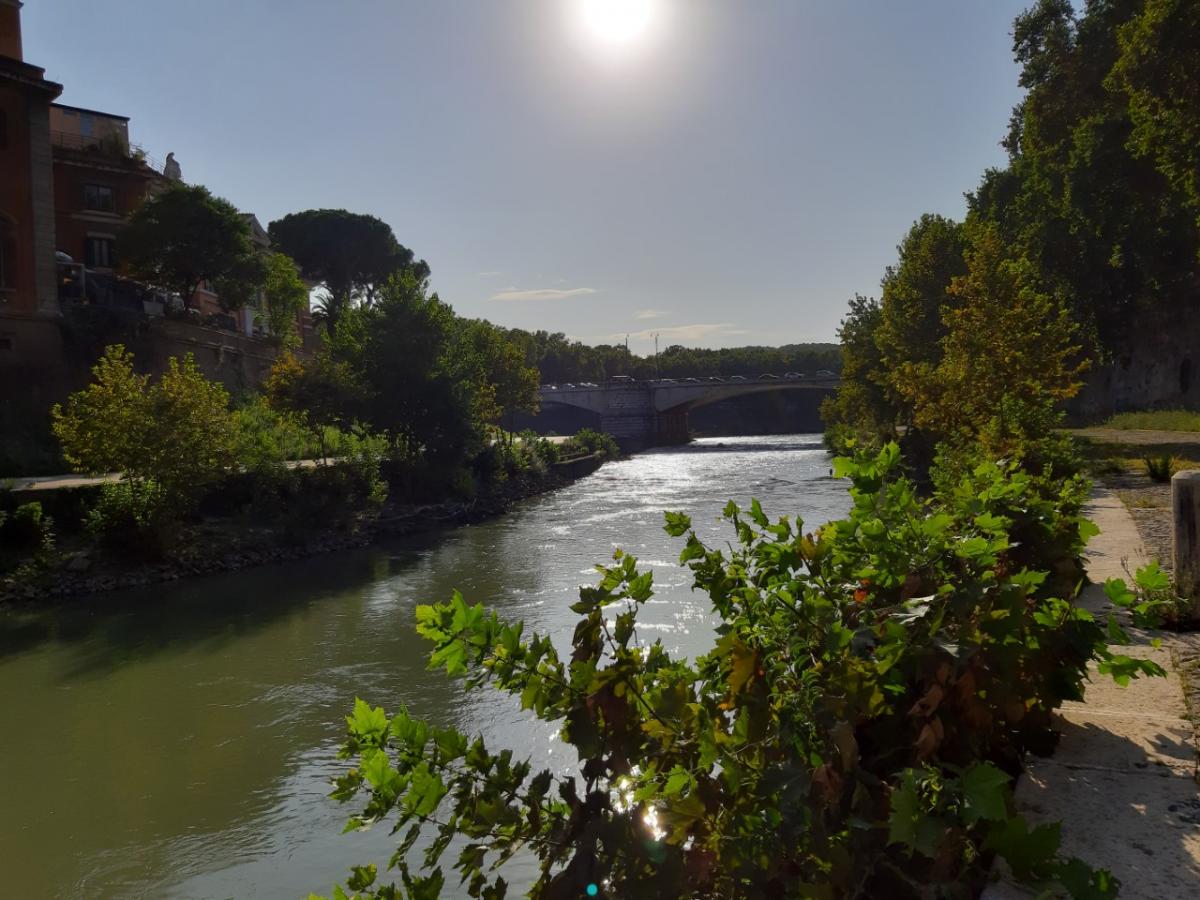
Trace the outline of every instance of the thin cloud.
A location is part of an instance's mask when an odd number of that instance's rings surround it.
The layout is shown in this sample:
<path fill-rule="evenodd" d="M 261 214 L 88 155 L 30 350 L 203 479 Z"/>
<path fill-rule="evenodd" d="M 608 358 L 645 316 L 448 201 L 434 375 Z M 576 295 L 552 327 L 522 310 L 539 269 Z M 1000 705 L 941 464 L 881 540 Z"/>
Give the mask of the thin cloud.
<path fill-rule="evenodd" d="M 493 295 L 490 299 L 496 301 L 556 301 L 598 293 L 595 289 L 589 288 L 557 289 L 543 289 L 521 290 L 514 286 L 505 288 Z"/>
<path fill-rule="evenodd" d="M 693 324 L 637 332 L 629 335 L 630 339 L 653 340 L 657 333 L 660 342 L 666 340 L 689 341 L 701 341 L 716 337 L 741 335 L 750 333 L 747 329 L 738 328 L 731 323 L 697 323 Z"/>
<path fill-rule="evenodd" d="M 659 318 L 669 315 L 669 311 L 653 309 L 645 309 L 635 311 L 634 318 L 640 320 L 646 320 Z"/>
<path fill-rule="evenodd" d="M 504 271 L 498 270 L 491 270 L 487 271 L 483 271 L 476 273 L 477 277 L 492 277 L 502 275 Z"/>

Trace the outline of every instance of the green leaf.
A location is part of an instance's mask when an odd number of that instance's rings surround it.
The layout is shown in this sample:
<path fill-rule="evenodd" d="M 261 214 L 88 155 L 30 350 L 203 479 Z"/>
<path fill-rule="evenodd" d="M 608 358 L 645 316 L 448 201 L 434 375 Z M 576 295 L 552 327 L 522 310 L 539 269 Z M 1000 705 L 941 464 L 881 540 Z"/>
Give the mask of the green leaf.
<path fill-rule="evenodd" d="M 663 789 L 664 796 L 675 796 L 681 793 L 692 784 L 692 777 L 690 772 L 680 766 L 675 766 L 671 771 Z"/>
<path fill-rule="evenodd" d="M 968 822 L 975 822 L 983 819 L 990 820 L 1002 820 L 1008 816 L 1009 776 L 991 763 L 975 764 L 963 774 L 960 780 L 960 786 L 965 802 L 965 815 Z"/>
<path fill-rule="evenodd" d="M 373 863 L 365 866 L 352 866 L 352 876 L 347 880 L 347 887 L 354 891 L 363 891 L 368 889 L 375 882 L 377 875 L 377 867 Z"/>
<path fill-rule="evenodd" d="M 690 517 L 680 512 L 672 512 L 668 511 L 664 512 L 665 524 L 664 530 L 672 537 L 679 537 L 686 533 L 691 527 Z"/>

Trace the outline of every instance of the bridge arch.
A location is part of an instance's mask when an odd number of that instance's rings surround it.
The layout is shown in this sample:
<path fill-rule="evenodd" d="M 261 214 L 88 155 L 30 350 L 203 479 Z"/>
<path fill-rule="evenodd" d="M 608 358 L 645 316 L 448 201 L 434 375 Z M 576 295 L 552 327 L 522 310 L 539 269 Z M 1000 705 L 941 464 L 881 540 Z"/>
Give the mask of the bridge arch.
<path fill-rule="evenodd" d="M 646 382 L 616 381 L 603 385 L 572 385 L 546 386 L 539 393 L 543 404 L 573 406 L 599 415 L 602 428 L 615 436 L 625 449 L 632 450 L 650 446 L 686 442 L 689 438 L 687 417 L 689 410 L 723 400 L 758 393 L 817 389 L 827 391 L 837 387 L 841 379 L 826 376 L 810 378 L 706 379 L 659 380 Z"/>

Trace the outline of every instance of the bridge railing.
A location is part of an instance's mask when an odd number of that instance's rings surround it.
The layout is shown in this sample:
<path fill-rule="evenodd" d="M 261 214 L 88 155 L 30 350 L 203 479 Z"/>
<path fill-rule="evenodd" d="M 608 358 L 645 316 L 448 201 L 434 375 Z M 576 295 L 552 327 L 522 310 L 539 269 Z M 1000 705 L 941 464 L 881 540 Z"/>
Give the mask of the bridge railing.
<path fill-rule="evenodd" d="M 583 391 L 625 387 L 636 385 L 646 385 L 652 387 L 734 385 L 837 381 L 841 378 L 835 373 L 821 373 L 815 374 L 793 373 L 782 376 L 770 374 L 756 377 L 735 375 L 731 376 L 701 376 L 678 378 L 665 378 L 636 380 L 632 379 L 616 381 L 612 380 L 602 383 L 591 382 L 543 384 L 540 389 L 544 392 L 549 391 Z"/>

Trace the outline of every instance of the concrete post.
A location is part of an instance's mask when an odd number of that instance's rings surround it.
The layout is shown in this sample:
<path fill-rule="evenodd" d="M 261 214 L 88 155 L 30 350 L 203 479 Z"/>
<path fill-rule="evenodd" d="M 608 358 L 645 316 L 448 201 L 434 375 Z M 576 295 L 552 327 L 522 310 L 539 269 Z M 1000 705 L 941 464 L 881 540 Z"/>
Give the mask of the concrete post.
<path fill-rule="evenodd" d="M 1190 469 L 1175 473 L 1171 481 L 1173 528 L 1173 550 L 1174 572 L 1177 591 L 1191 603 L 1190 613 L 1192 618 L 1200 618 L 1200 470 Z"/>

